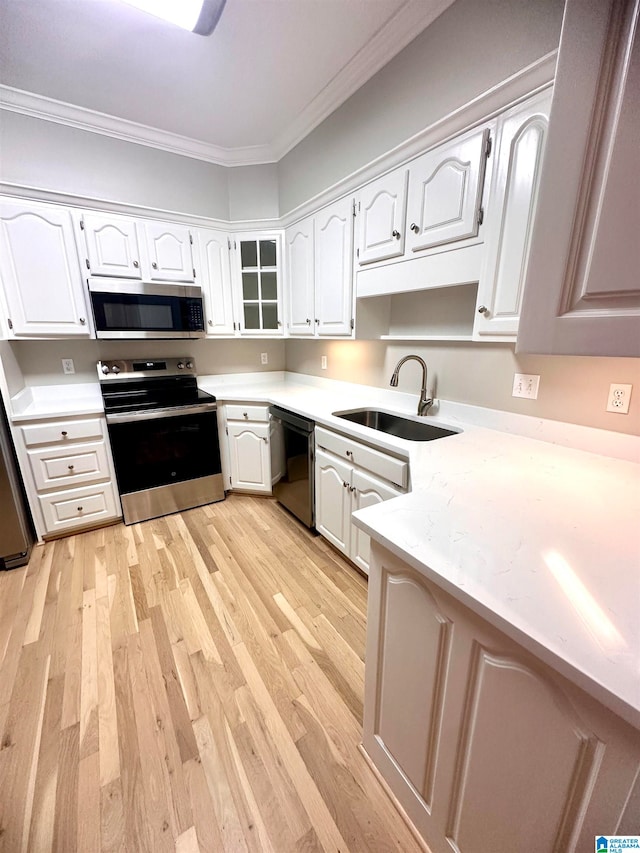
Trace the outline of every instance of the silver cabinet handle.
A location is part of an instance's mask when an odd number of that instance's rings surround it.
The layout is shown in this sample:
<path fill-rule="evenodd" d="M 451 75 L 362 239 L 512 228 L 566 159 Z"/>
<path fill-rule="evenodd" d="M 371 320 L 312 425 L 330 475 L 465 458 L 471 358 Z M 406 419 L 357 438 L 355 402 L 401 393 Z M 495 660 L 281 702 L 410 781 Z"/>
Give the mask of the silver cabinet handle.
<path fill-rule="evenodd" d="M 419 233 L 419 227 L 416 223 L 412 223 L 410 226 L 410 230 L 417 234 Z"/>
<path fill-rule="evenodd" d="M 311 321 L 308 317 L 306 320 L 306 324 L 309 325 L 311 324 Z"/>
<path fill-rule="evenodd" d="M 343 481 L 343 486 L 344 488 L 348 488 L 349 486 L 349 484 L 345 481 Z"/>
<path fill-rule="evenodd" d="M 77 509 L 78 512 L 82 512 L 83 510 L 83 506 L 78 506 Z"/>
<path fill-rule="evenodd" d="M 208 320 L 208 325 L 210 326 L 214 325 L 213 324 L 212 320 Z"/>
<path fill-rule="evenodd" d="M 392 236 L 397 239 L 399 239 L 401 235 L 400 232 L 396 229 L 395 228 L 392 232 Z"/>
<path fill-rule="evenodd" d="M 73 471 L 74 469 L 74 465 L 70 464 L 69 466 L 68 464 L 68 470 Z"/>
<path fill-rule="evenodd" d="M 351 457 L 353 456 L 353 452 L 349 450 L 345 451 L 345 452 L 347 456 Z"/>
<path fill-rule="evenodd" d="M 318 325 L 319 325 L 320 322 L 318 318 L 315 319 L 315 324 Z"/>
<path fill-rule="evenodd" d="M 68 436 L 68 432 L 63 430 L 62 432 L 61 430 L 61 434 L 63 438 Z"/>
<path fill-rule="evenodd" d="M 246 420 L 248 418 L 248 414 L 247 412 L 243 412 L 243 416 Z"/>
<path fill-rule="evenodd" d="M 79 321 L 81 325 L 85 325 L 86 324 L 86 320 L 84 317 L 80 317 L 79 320 Z"/>
<path fill-rule="evenodd" d="M 482 305 L 478 307 L 478 313 L 485 315 L 489 313 L 489 309 L 486 306 Z"/>
<path fill-rule="evenodd" d="M 157 263 L 155 261 L 153 262 L 152 263 L 152 267 L 153 269 L 157 269 L 158 267 Z"/>
<path fill-rule="evenodd" d="M 139 266 L 139 261 L 135 260 L 134 259 L 133 264 L 134 268 L 138 268 Z"/>
<path fill-rule="evenodd" d="M 355 491 L 356 493 L 356 488 L 355 486 L 351 486 L 350 488 L 350 492 L 354 493 Z"/>

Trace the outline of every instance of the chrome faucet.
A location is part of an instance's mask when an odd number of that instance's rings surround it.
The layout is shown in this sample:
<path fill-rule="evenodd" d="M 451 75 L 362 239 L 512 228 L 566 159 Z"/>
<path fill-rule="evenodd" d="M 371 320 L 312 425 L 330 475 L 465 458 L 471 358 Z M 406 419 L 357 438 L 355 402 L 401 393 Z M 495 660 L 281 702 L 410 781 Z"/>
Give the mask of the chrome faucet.
<path fill-rule="evenodd" d="M 389 384 L 393 387 L 398 387 L 399 371 L 403 364 L 410 360 L 415 360 L 422 366 L 422 384 L 417 412 L 418 416 L 426 416 L 433 403 L 433 399 L 427 396 L 427 367 L 425 361 L 420 357 L 416 355 L 407 355 L 399 361 L 394 370 Z"/>

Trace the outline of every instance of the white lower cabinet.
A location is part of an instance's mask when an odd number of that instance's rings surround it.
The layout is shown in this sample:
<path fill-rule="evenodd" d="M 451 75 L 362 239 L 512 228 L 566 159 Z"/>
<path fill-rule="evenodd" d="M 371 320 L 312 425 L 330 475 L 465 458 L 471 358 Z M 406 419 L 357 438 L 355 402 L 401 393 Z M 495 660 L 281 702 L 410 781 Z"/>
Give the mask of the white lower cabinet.
<path fill-rule="evenodd" d="M 408 471 L 407 463 L 317 426 L 316 431 L 315 493 L 316 530 L 368 574 L 370 541 L 368 536 L 352 524 L 351 517 L 353 512 L 403 494 L 406 490 Z"/>
<path fill-rule="evenodd" d="M 46 421 L 22 425 L 14 430 L 17 451 L 27 492 L 39 535 L 47 536 L 109 521 L 121 515 L 105 422 L 103 417 L 93 417 Z"/>
<path fill-rule="evenodd" d="M 638 833 L 637 776 L 640 769 L 640 741 L 638 731 L 378 544 L 373 545 L 369 580 L 363 742 L 366 752 L 433 853 L 538 851 L 572 853 L 593 849 L 594 835 Z"/>
<path fill-rule="evenodd" d="M 270 428 L 268 407 L 254 404 L 246 405 L 234 405 L 226 405 L 226 434 L 228 438 L 229 482 L 230 489 L 271 494 L 272 488 L 270 441 Z"/>

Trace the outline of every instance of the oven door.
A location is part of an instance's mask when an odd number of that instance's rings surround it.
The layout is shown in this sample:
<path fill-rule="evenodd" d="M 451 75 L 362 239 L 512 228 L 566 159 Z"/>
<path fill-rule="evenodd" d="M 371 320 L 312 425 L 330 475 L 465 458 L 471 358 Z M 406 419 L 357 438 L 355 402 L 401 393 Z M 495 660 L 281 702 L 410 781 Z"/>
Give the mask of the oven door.
<path fill-rule="evenodd" d="M 89 289 L 97 338 L 108 339 L 156 338 L 191 338 L 205 336 L 202 289 L 192 286 L 120 281 L 108 281 L 89 278 Z"/>
<path fill-rule="evenodd" d="M 223 499 L 224 492 L 218 436 L 217 417 L 215 406 L 194 407 L 194 411 L 148 412 L 139 415 L 107 416 L 108 429 L 118 484 L 126 524 Z"/>

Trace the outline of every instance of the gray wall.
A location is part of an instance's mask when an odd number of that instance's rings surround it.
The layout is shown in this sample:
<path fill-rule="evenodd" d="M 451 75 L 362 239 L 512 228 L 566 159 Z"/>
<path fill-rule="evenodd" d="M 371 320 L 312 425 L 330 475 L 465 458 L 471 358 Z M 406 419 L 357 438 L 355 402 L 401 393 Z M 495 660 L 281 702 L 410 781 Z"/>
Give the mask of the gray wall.
<path fill-rule="evenodd" d="M 400 358 L 410 353 L 422 356 L 429 367 L 429 383 L 437 398 L 632 434 L 640 434 L 640 394 L 632 395 L 629 415 L 605 412 L 610 383 L 628 383 L 640 386 L 640 360 L 631 358 L 610 358 L 516 355 L 512 344 L 461 343 L 449 344 L 389 343 L 381 341 L 316 341 L 288 340 L 286 348 L 286 368 L 290 371 L 387 388 L 392 371 Z M 511 397 L 514 372 L 541 375 L 538 400 L 528 400 Z M 421 375 L 417 364 L 409 363 L 400 372 L 399 390 L 418 395 Z M 321 355 L 327 355 L 328 369 L 321 370 Z"/>
<path fill-rule="evenodd" d="M 285 370 L 285 344 L 283 340 L 257 340 L 131 341 L 122 342 L 65 340 L 61 341 L 13 341 L 7 344 L 23 376 L 25 385 L 44 385 L 93 382 L 97 381 L 96 362 L 102 358 L 143 358 L 192 356 L 196 361 L 198 375 Z M 62 373 L 61 358 L 73 358 L 76 374 L 67 376 Z M 268 353 L 268 366 L 261 365 L 260 353 Z"/>
<path fill-rule="evenodd" d="M 280 161 L 278 165 L 281 215 L 286 213 L 549 52 L 558 47 L 564 0 L 457 0 L 439 18 Z"/>

